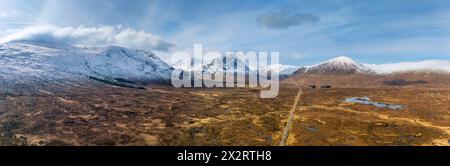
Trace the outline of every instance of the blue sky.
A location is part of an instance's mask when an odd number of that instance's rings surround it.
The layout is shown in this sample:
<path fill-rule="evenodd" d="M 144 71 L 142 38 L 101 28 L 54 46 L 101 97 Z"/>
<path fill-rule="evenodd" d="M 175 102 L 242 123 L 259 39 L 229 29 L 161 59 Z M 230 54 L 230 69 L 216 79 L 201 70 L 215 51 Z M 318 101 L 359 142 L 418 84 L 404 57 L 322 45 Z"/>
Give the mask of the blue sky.
<path fill-rule="evenodd" d="M 0 35 L 6 36 L 10 33 L 17 33 L 17 29 L 29 27 L 50 25 L 62 28 L 69 27 L 99 28 L 103 26 L 120 27 L 119 29 L 105 29 L 115 32 L 101 34 L 116 34 L 113 44 L 133 43 L 137 47 L 146 46 L 130 40 L 141 34 L 147 35 L 148 39 L 154 40 L 150 46 L 161 51 L 161 56 L 166 56 L 175 50 L 193 49 L 193 43 L 202 43 L 207 49 L 222 51 L 280 51 L 282 64 L 299 65 L 312 64 L 338 56 L 345 55 L 363 63 L 381 63 L 435 59 L 450 60 L 450 3 L 446 0 L 286 0 L 156 0 L 135 0 L 131 1 L 121 0 L 2 0 L 0 7 Z M 112 41 L 107 38 L 99 40 L 91 38 L 82 40 L 78 37 L 70 42 L 82 41 L 91 43 L 101 41 Z M 132 35 L 118 35 L 124 29 L 132 29 Z"/>

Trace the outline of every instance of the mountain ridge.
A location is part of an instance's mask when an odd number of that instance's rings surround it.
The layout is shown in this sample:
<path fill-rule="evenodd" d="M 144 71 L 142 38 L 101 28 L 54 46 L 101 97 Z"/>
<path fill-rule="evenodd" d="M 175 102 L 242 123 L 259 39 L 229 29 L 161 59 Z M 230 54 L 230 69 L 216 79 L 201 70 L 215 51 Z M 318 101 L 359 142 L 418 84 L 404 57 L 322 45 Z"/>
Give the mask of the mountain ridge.
<path fill-rule="evenodd" d="M 269 65 L 259 69 L 264 72 L 273 71 L 278 72 L 280 76 L 287 76 L 297 74 L 310 74 L 333 75 L 343 75 L 359 73 L 366 74 L 390 74 L 406 72 L 424 72 L 435 73 L 437 72 L 446 73 L 450 72 L 450 62 L 442 60 L 428 60 L 416 62 L 401 62 L 397 63 L 377 64 L 371 64 L 359 63 L 350 58 L 346 56 L 340 56 L 314 65 L 302 66 L 298 66 L 278 64 Z M 179 67 L 183 64 L 180 60 L 175 63 L 172 63 L 172 67 L 184 70 L 186 69 Z M 198 66 L 194 66 L 194 69 L 201 70 L 205 70 Z M 250 68 L 251 71 L 255 71 L 257 69 Z"/>
<path fill-rule="evenodd" d="M 343 75 L 360 73 L 363 74 L 376 74 L 381 75 L 412 72 L 419 73 L 450 73 L 450 62 L 442 60 L 428 60 L 416 62 L 401 62 L 397 63 L 377 64 L 370 64 L 358 63 L 348 57 L 344 56 L 340 56 L 315 65 L 301 67 L 293 74 L 308 74 L 331 75 Z"/>
<path fill-rule="evenodd" d="M 374 71 L 356 62 L 350 58 L 345 56 L 340 56 L 329 60 L 315 65 L 309 66 L 304 67 L 295 72 L 298 74 L 316 74 L 325 75 L 329 74 L 336 75 L 342 75 L 360 73 L 370 74 L 374 73 Z"/>
<path fill-rule="evenodd" d="M 156 82 L 166 82 L 170 81 L 170 76 L 173 69 L 153 53 L 145 50 L 134 50 L 116 46 L 98 47 L 85 48 L 73 46 L 68 44 L 39 42 L 33 41 L 16 41 L 5 43 L 0 45 L 0 71 L 5 79 L 12 80 L 19 78 L 32 81 L 35 80 L 75 80 L 85 78 L 94 78 L 108 82 L 118 82 L 122 81 L 139 83 Z"/>

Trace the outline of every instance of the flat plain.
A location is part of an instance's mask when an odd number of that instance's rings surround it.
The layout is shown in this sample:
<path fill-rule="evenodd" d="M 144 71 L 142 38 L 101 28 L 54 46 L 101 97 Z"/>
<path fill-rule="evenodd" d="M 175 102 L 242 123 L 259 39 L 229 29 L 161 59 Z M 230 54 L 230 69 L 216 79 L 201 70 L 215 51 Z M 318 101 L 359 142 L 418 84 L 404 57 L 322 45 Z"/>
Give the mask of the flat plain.
<path fill-rule="evenodd" d="M 286 145 L 299 146 L 309 145 L 318 146 L 338 146 L 353 145 L 357 146 L 376 145 L 385 145 L 416 146 L 429 145 L 448 146 L 450 138 L 450 88 L 447 75 L 413 74 L 401 74 L 393 76 L 375 76 L 359 75 L 337 76 L 293 76 L 282 80 L 278 98 L 266 99 L 259 98 L 260 89 L 242 88 L 174 88 L 168 85 L 148 85 L 145 90 L 121 87 L 105 84 L 94 80 L 72 85 L 50 84 L 36 88 L 18 91 L 17 93 L 5 92 L 0 93 L 0 145 L 6 145 L 132 145 L 245 145 L 258 146 L 279 145 L 295 97 L 301 88 L 302 93 L 294 114 L 293 120 Z M 401 109 L 391 109 L 356 103 L 344 102 L 349 97 L 367 97 L 374 101 L 405 106 Z M 329 85 L 332 87 L 321 89 L 320 85 Z M 311 84 L 319 87 L 310 88 Z"/>

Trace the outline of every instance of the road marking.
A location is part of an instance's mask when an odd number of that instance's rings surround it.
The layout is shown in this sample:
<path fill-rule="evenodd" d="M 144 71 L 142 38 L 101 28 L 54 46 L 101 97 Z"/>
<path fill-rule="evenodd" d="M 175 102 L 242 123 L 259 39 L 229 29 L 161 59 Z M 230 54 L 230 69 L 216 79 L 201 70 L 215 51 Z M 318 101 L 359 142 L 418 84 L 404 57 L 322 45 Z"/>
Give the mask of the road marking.
<path fill-rule="evenodd" d="M 295 98 L 294 104 L 290 112 L 287 123 L 284 129 L 283 135 L 279 145 L 281 146 L 285 146 L 286 144 L 287 139 L 289 135 L 289 132 L 292 126 L 292 123 L 294 118 L 295 112 L 299 98 L 300 98 L 302 92 L 301 88 Z"/>

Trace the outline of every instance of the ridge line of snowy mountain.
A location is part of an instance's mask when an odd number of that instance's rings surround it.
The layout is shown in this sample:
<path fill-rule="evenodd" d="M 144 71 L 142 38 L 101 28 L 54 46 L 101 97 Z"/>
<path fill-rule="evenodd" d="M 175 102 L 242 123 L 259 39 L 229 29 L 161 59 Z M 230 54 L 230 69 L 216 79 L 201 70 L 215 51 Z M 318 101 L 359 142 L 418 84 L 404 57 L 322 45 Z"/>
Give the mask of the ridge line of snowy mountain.
<path fill-rule="evenodd" d="M 150 51 L 139 49 L 129 49 L 117 46 L 99 47 L 78 47 L 67 44 L 26 41 L 17 41 L 0 44 L 0 84 L 14 82 L 23 82 L 29 79 L 44 80 L 48 81 L 53 80 L 76 79 L 86 77 L 114 84 L 144 84 L 148 82 L 169 82 L 174 68 L 179 68 L 179 65 L 187 65 L 182 63 L 174 64 L 171 66 Z M 388 74 L 396 72 L 421 71 L 434 72 L 450 72 L 450 61 L 434 60 L 415 62 L 405 62 L 385 64 L 361 64 L 354 61 L 350 57 L 341 56 L 315 65 L 302 67 L 278 64 L 271 65 L 259 70 L 277 72 L 283 77 L 291 75 L 295 73 L 306 74 L 351 74 L 355 73 L 376 74 Z M 241 60 L 235 56 L 229 56 L 227 64 L 222 64 L 224 56 L 212 59 L 206 63 L 195 67 L 204 73 L 214 74 L 220 70 L 227 70 L 232 68 L 236 68 L 238 72 L 254 72 L 254 69 L 248 66 Z"/>
<path fill-rule="evenodd" d="M 430 60 L 415 62 L 402 62 L 398 63 L 378 64 L 366 64 L 358 63 L 348 57 L 344 56 L 340 56 L 324 62 L 313 65 L 307 66 L 298 66 L 278 64 L 270 65 L 265 67 L 259 70 L 266 71 L 276 71 L 282 76 L 287 76 L 291 75 L 295 73 L 306 74 L 351 74 L 355 73 L 376 74 L 388 74 L 400 72 L 427 71 L 425 72 L 450 72 L 450 61 L 438 60 Z M 179 69 L 186 70 L 186 67 L 179 67 L 182 65 L 186 65 L 185 63 L 181 63 L 181 60 L 171 64 L 173 65 L 171 67 Z M 194 69 L 212 70 L 210 68 L 206 68 L 198 66 L 194 66 Z M 244 66 L 245 64 L 241 61 L 237 60 L 239 66 Z M 246 66 L 251 70 L 255 70 L 256 69 Z M 223 65 L 221 64 L 217 64 L 218 66 Z M 239 69 L 244 67 L 238 67 Z M 217 61 L 217 59 L 212 61 Z"/>
<path fill-rule="evenodd" d="M 414 62 L 401 62 L 397 63 L 377 64 L 368 64 L 358 63 L 348 57 L 344 56 L 340 56 L 324 62 L 315 65 L 302 67 L 306 69 L 306 73 L 320 74 L 320 72 L 312 72 L 312 70 L 318 70 L 327 73 L 340 72 L 344 72 L 339 69 L 353 70 L 346 73 L 354 73 L 377 74 L 387 74 L 407 72 L 423 72 L 421 71 L 430 72 L 450 72 L 450 61 L 438 60 L 429 60 Z M 327 71 L 326 67 L 333 69 L 335 71 Z"/>
<path fill-rule="evenodd" d="M 134 50 L 116 46 L 100 47 L 94 47 L 90 48 L 84 47 L 77 47 L 65 44 L 45 42 L 23 41 L 16 41 L 7 43 L 0 44 L 0 76 L 4 82 L 5 80 L 16 81 L 37 80 L 74 80 L 84 77 L 91 78 L 105 82 L 115 84 L 123 84 L 155 82 L 168 82 L 173 69 L 162 60 L 150 51 L 140 50 Z"/>

